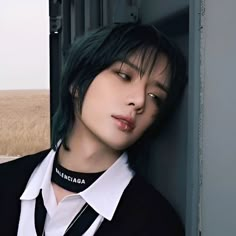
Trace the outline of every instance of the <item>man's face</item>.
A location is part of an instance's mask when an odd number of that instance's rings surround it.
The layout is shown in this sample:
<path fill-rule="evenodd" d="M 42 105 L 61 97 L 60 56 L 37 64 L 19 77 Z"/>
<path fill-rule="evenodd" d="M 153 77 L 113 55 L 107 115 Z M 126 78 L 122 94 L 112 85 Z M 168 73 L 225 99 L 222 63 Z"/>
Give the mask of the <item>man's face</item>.
<path fill-rule="evenodd" d="M 162 53 L 158 58 L 151 74 L 144 73 L 140 78 L 139 57 L 135 56 L 131 57 L 123 63 L 119 61 L 113 64 L 96 76 L 87 91 L 84 99 L 81 113 L 78 119 L 78 131 L 91 137 L 98 142 L 110 148 L 115 151 L 121 151 L 127 148 L 138 140 L 155 120 L 159 110 L 159 101 L 165 99 L 167 95 L 166 90 L 168 89 L 169 77 L 169 70 L 167 66 L 167 59 Z"/>

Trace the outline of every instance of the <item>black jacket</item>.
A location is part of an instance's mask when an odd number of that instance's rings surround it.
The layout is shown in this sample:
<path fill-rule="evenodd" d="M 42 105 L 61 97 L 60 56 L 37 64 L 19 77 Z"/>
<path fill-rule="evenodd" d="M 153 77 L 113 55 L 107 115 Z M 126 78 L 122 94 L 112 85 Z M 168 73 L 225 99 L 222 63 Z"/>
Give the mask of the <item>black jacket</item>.
<path fill-rule="evenodd" d="M 181 222 L 173 209 L 167 201 L 163 198 L 159 192 L 155 190 L 152 186 L 146 183 L 142 177 L 135 175 L 126 188 L 123 194 L 113 218 L 111 221 L 105 219 L 95 234 L 95 236 L 184 236 L 184 231 Z M 0 236 L 16 236 L 17 232 L 20 213 L 21 203 L 19 199 L 25 189 L 27 183 L 34 169 L 46 156 L 49 151 L 48 149 L 37 154 L 26 156 L 16 160 L 1 164 L 0 169 Z"/>

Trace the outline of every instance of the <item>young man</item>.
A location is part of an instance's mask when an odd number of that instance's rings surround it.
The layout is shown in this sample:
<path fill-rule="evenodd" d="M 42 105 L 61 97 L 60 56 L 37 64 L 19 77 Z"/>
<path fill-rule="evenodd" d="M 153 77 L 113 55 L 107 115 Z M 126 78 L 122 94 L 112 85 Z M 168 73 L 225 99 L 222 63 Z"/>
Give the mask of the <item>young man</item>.
<path fill-rule="evenodd" d="M 162 34 L 152 26 L 128 23 L 104 27 L 76 42 L 70 50 L 60 85 L 60 103 L 54 118 L 53 135 L 53 150 L 48 150 L 1 165 L 0 172 L 2 178 L 0 182 L 1 189 L 0 202 L 0 235 L 11 235 L 28 236 L 38 235 L 57 236 L 61 235 L 144 236 L 150 235 L 173 236 L 184 236 L 184 231 L 182 225 L 170 204 L 153 188 L 134 172 L 130 165 L 135 157 L 131 154 L 133 149 L 140 148 L 140 140 L 147 138 L 154 130 L 158 133 L 158 128 L 166 118 L 180 96 L 186 81 L 184 59 L 172 43 Z"/>

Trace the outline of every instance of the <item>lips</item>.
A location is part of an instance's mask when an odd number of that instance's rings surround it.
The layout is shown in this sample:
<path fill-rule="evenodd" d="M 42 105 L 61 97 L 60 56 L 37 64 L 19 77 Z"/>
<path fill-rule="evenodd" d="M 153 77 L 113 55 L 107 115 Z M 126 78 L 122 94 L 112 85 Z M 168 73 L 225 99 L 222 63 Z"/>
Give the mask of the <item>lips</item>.
<path fill-rule="evenodd" d="M 116 123 L 119 129 L 123 131 L 132 131 L 135 127 L 135 122 L 133 118 L 128 116 L 116 115 L 112 115 L 112 116 L 116 121 Z"/>

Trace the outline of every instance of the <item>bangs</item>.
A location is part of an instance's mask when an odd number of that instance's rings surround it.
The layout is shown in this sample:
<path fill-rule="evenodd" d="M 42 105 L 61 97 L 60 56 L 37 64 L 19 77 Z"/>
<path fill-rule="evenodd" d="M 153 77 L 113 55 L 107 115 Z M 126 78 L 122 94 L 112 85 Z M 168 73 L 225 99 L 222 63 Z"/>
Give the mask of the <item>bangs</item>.
<path fill-rule="evenodd" d="M 129 52 L 124 58 L 120 59 L 121 63 L 120 70 L 122 69 L 123 64 L 127 63 L 128 64 L 130 63 L 134 65 L 139 73 L 141 80 L 144 75 L 150 77 L 152 73 L 163 61 L 164 59 L 164 67 L 162 64 L 162 70 L 161 68 L 160 74 L 161 76 L 164 72 L 167 75 L 164 81 L 162 81 L 163 85 L 163 88 L 168 88 L 171 76 L 171 63 L 169 57 L 158 48 L 151 47 L 145 47 L 145 45 L 141 45 L 143 46 L 139 48 L 132 52 Z M 165 92 L 168 93 L 167 89 Z"/>
<path fill-rule="evenodd" d="M 119 25 L 121 26 L 116 26 L 104 40 L 100 48 L 94 56 L 96 63 L 102 63 L 101 68 L 105 69 L 110 66 L 114 63 L 118 61 L 122 61 L 122 64 L 132 59 L 137 61 L 136 66 L 138 67 L 140 74 L 141 79 L 144 74 L 150 76 L 152 72 L 158 65 L 159 61 L 162 57 L 161 56 L 165 55 L 167 60 L 166 64 L 162 72 L 162 73 L 168 70 L 172 71 L 172 59 L 170 54 L 168 50 L 170 46 L 168 42 L 164 39 L 165 42 L 163 44 L 163 35 L 157 30 L 154 27 L 145 25 L 131 25 L 130 27 L 126 27 L 126 30 L 123 29 L 124 25 Z M 99 59 L 95 59 L 97 55 L 99 55 Z M 104 55 L 101 57 L 100 52 Z M 168 75 L 170 74 L 168 71 Z"/>

